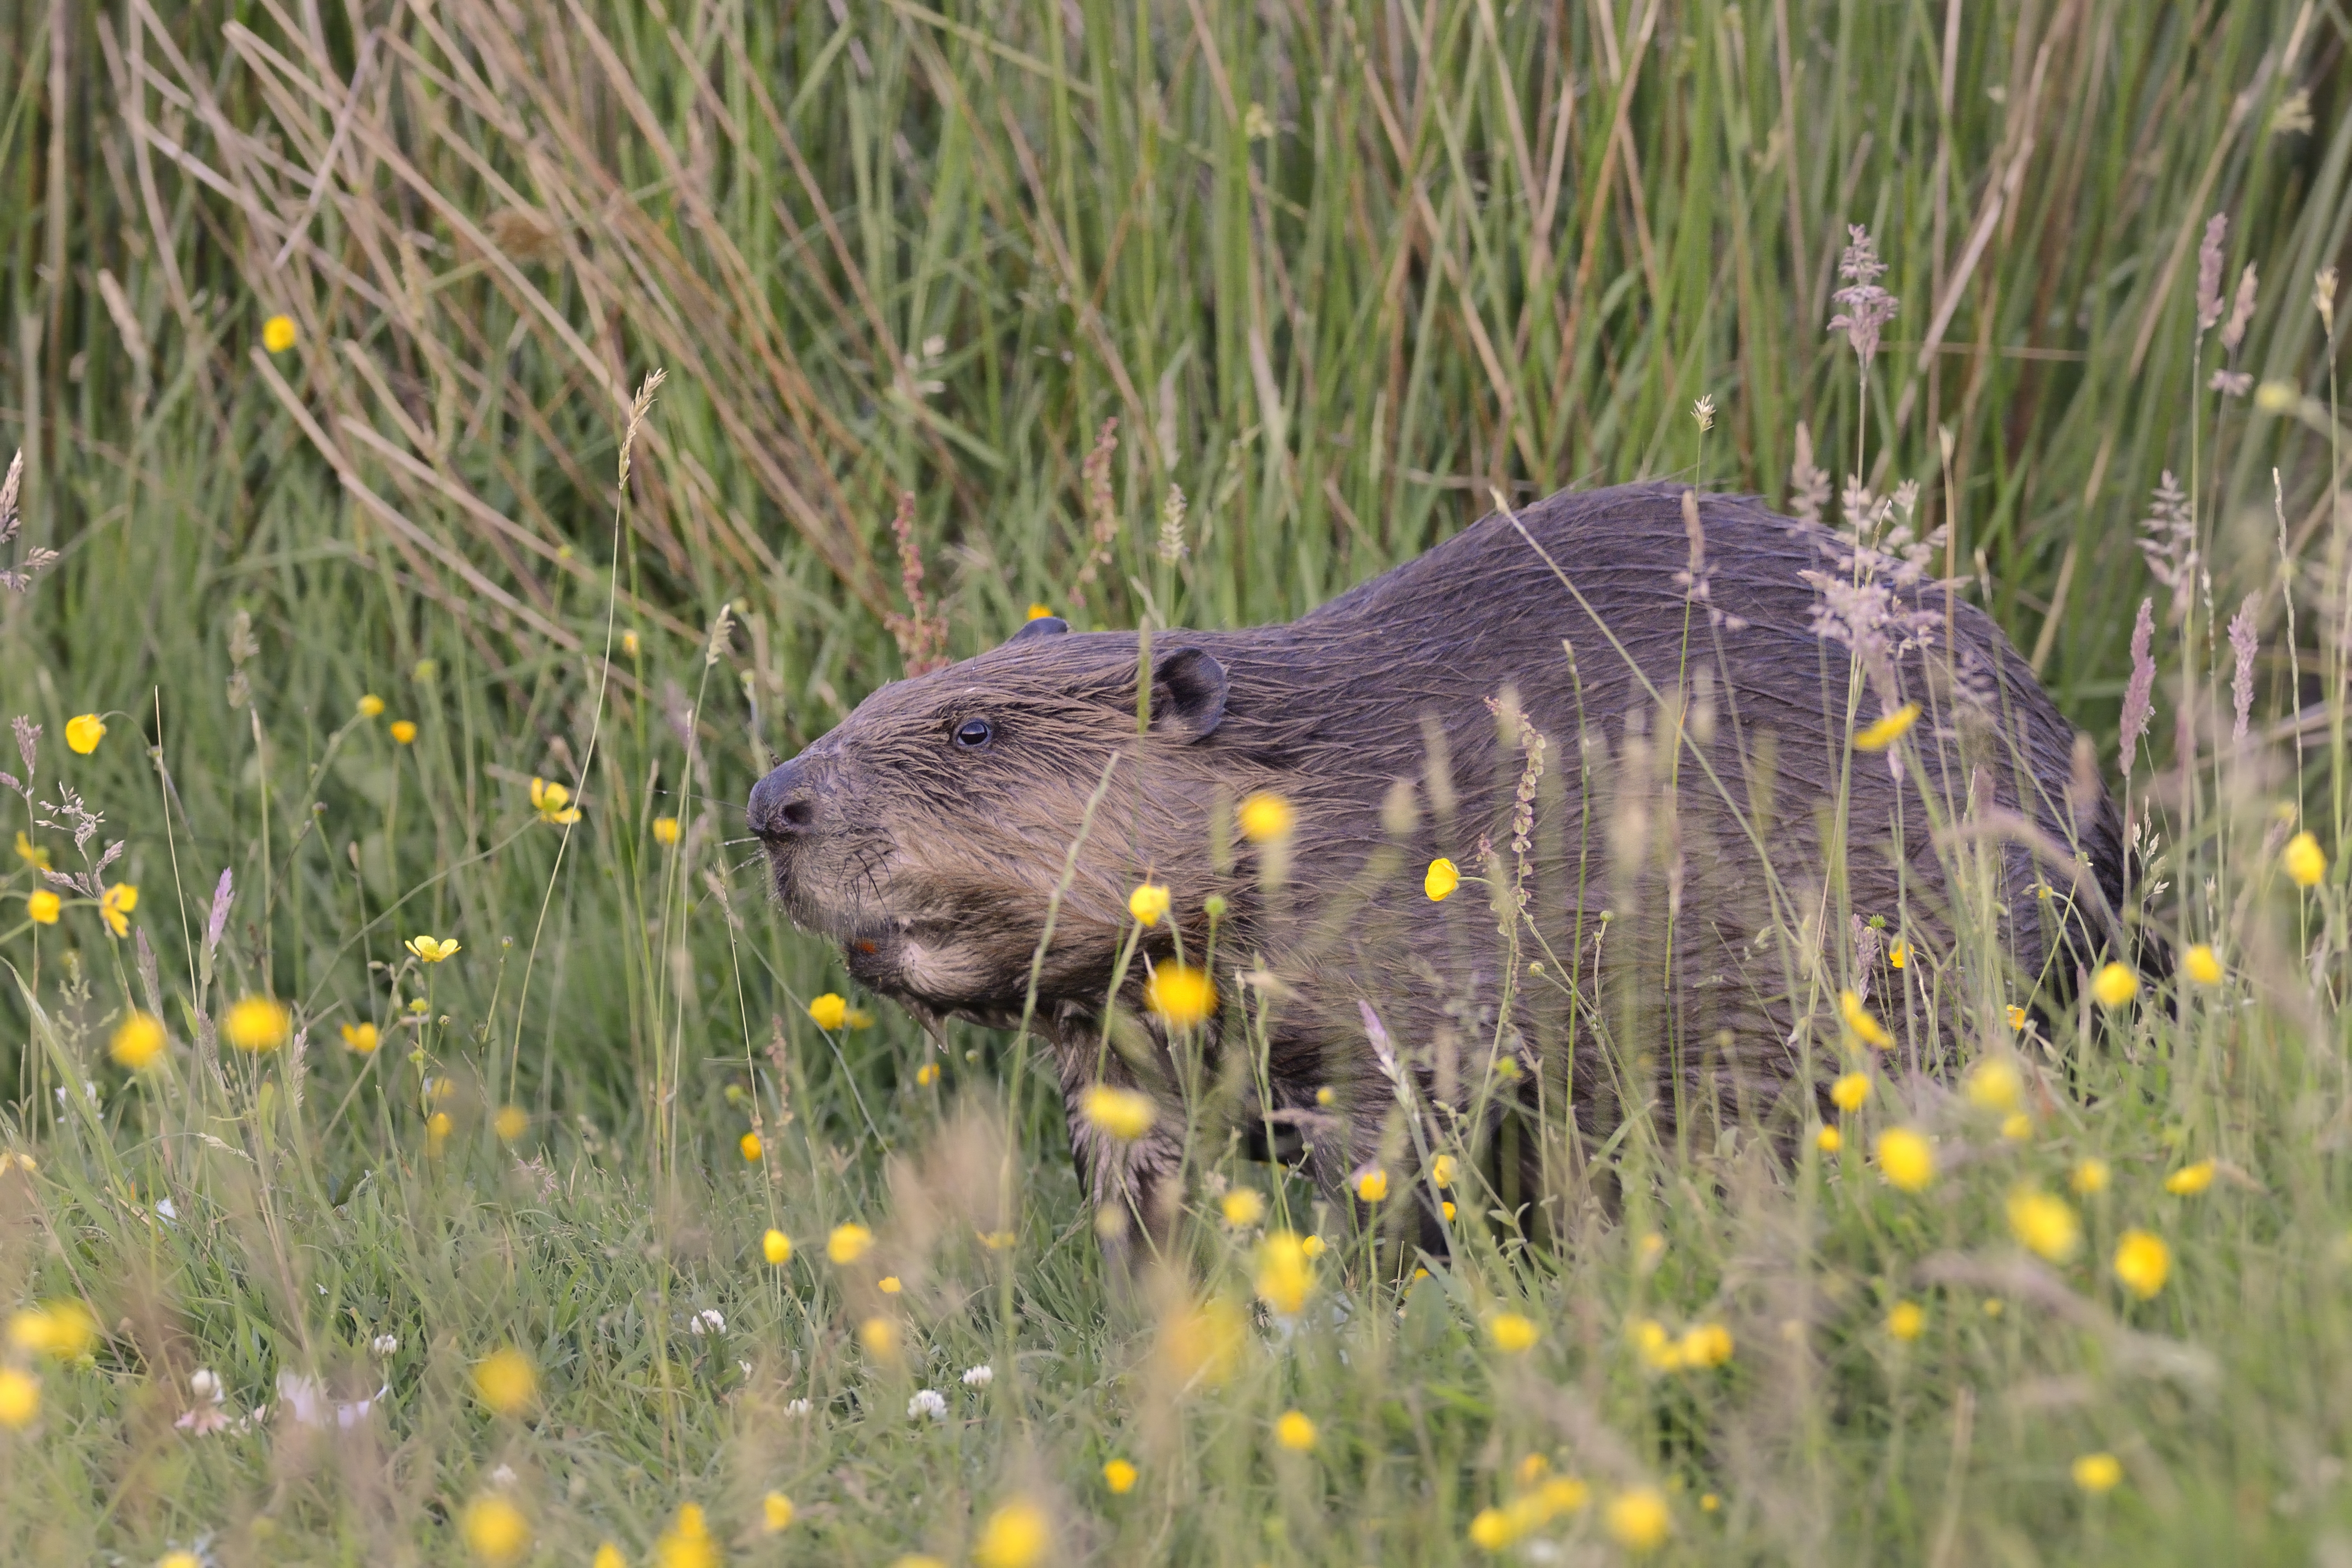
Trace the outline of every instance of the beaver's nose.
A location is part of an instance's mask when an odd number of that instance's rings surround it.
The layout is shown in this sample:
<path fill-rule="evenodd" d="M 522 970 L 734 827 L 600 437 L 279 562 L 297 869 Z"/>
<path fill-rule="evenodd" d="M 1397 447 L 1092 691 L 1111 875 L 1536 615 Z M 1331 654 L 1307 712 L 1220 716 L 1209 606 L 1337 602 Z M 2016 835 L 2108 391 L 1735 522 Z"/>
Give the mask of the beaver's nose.
<path fill-rule="evenodd" d="M 752 790 L 747 807 L 747 822 L 754 834 L 765 839 L 779 840 L 803 836 L 813 830 L 815 816 L 816 794 L 810 770 L 798 758 L 773 768 Z"/>

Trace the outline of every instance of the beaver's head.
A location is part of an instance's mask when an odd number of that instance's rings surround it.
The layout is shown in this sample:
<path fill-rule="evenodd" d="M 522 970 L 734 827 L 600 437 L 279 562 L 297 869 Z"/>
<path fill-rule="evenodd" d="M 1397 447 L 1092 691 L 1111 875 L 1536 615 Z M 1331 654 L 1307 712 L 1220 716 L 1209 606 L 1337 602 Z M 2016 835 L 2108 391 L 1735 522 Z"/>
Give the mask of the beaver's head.
<path fill-rule="evenodd" d="M 1152 647 L 1146 724 L 1135 634 L 1071 634 L 1058 618 L 1034 620 L 1003 646 L 961 664 L 880 688 L 833 731 L 761 780 L 750 797 L 748 823 L 768 849 L 781 901 L 796 923 L 835 938 L 860 983 L 930 1010 L 1001 1023 L 1021 1012 L 1034 959 L 1050 918 L 1055 937 L 1038 982 L 1041 1000 L 1102 998 L 1125 923 L 1127 895 L 1145 876 L 1171 887 L 1179 918 L 1195 919 L 1211 888 L 1211 814 L 1262 782 L 1267 771 L 1231 737 L 1252 725 L 1229 722 L 1227 668 L 1196 637 Z"/>

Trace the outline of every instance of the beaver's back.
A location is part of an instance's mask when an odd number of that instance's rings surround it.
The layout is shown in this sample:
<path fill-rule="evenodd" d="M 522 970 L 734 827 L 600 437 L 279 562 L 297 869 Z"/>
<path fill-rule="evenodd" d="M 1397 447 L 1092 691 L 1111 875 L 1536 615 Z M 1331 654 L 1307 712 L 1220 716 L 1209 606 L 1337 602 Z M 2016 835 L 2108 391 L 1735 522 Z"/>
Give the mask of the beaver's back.
<path fill-rule="evenodd" d="M 1790 1026 L 1849 984 L 1873 984 L 1848 922 L 1906 936 L 1924 956 L 1915 984 L 1961 940 L 1937 830 L 2005 808 L 2081 853 L 2111 906 L 2124 895 L 2120 826 L 2110 800 L 2068 805 L 2074 735 L 1995 624 L 1935 583 L 1918 583 L 1891 597 L 1897 615 L 1952 620 L 1885 663 L 1900 697 L 1925 710 L 1900 752 L 1913 763 L 1899 779 L 1885 756 L 1853 751 L 1850 734 L 1893 706 L 1824 629 L 1823 605 L 1853 548 L 1822 527 L 1776 516 L 1754 500 L 1696 496 L 1695 539 L 1681 485 L 1648 484 L 1554 497 L 1513 516 L 1496 516 L 1290 625 L 1213 639 L 1234 670 L 1234 710 L 1286 719 L 1304 819 L 1298 872 L 1318 902 L 1360 882 L 1381 836 L 1377 809 L 1394 780 L 1420 775 L 1431 724 L 1444 736 L 1458 813 L 1418 826 L 1408 856 L 1447 856 L 1475 872 L 1481 841 L 1497 847 L 1507 879 L 1523 874 L 1508 839 L 1526 752 L 1504 753 L 1489 701 L 1508 689 L 1550 744 L 1525 874 L 1535 926 L 1522 944 L 1555 960 L 1549 1023 L 1544 992 L 1520 987 L 1529 1033 L 1566 1033 L 1566 985 L 1598 1007 L 1612 973 L 1647 970 L 1649 993 L 1675 999 L 1642 1027 L 1662 1066 L 1695 1040 L 1730 1047 L 1735 1076 L 1765 1089 L 1794 1069 Z M 1354 969 L 1311 1032 L 1354 1029 L 1357 999 L 1374 1000 L 1402 1036 L 1454 1032 L 1462 994 L 1496 984 L 1491 951 L 1463 974 L 1464 916 L 1441 914 L 1391 877 L 1297 961 Z M 2053 920 L 2042 889 L 2067 879 L 2035 861 L 2013 836 L 1991 847 L 1991 919 L 2030 986 L 2070 939 L 2082 963 L 2110 932 L 2105 919 Z"/>

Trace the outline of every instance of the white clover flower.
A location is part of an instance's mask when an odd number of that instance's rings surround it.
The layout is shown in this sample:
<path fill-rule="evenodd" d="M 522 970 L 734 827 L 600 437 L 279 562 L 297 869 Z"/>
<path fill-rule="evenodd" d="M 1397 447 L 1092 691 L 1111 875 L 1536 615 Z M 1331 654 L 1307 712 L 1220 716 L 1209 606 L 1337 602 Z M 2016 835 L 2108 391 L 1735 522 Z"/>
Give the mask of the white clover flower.
<path fill-rule="evenodd" d="M 688 1326 L 690 1332 L 697 1336 L 723 1333 L 726 1326 L 723 1316 L 713 1308 L 689 1316 Z"/>
<path fill-rule="evenodd" d="M 799 1397 L 789 1401 L 785 1408 L 788 1415 L 798 1416 L 806 1416 L 812 1413 L 812 1401 L 804 1397 Z"/>
<path fill-rule="evenodd" d="M 396 1336 L 389 1333 L 383 1333 L 373 1338 L 371 1342 L 371 1349 L 377 1356 L 389 1356 L 396 1353 L 399 1347 L 399 1342 Z"/>
<path fill-rule="evenodd" d="M 966 1370 L 961 1375 L 961 1381 L 966 1386 L 977 1389 L 986 1388 L 992 1383 L 994 1374 L 992 1365 L 982 1363 Z"/>
<path fill-rule="evenodd" d="M 948 1406 L 943 1396 L 935 1390 L 926 1388 L 917 1392 L 908 1404 L 908 1419 L 930 1418 L 935 1420 L 944 1418 Z"/>

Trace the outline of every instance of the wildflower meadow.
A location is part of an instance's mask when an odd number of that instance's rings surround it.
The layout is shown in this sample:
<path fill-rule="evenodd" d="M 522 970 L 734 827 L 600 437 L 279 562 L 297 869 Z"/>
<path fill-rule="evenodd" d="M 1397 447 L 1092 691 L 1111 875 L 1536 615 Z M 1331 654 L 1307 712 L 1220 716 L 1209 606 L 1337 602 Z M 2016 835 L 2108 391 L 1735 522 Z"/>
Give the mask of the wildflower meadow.
<path fill-rule="evenodd" d="M 2352 1562 L 2352 541 L 2337 285 L 2352 220 L 2352 17 L 2321 0 L 2150 5 L 2139 0 L 16 0 L 0 7 L 0 174 L 10 310 L 0 342 L 0 1558 L 26 1563 L 867 1565 Z M 840 952 L 785 919 L 743 812 L 752 785 L 887 682 L 978 653 L 1048 613 L 1081 630 L 1244 626 L 1295 617 L 1505 506 L 1638 478 L 1750 494 L 1841 534 L 1845 565 L 1819 576 L 1815 638 L 1859 694 L 1880 649 L 1939 629 L 1891 591 L 1927 584 L 1993 616 L 2079 732 L 2074 775 L 2121 803 L 2136 874 L 2109 946 L 2069 973 L 2009 963 L 1969 823 L 1937 839 L 1962 910 L 1948 936 L 1837 896 L 1771 936 L 1805 958 L 1819 1097 L 1586 1129 L 1497 1051 L 1466 1117 L 1431 1096 L 1432 1041 L 1370 1041 L 1393 1089 L 1339 1197 L 1192 1106 L 1102 1084 L 1081 1114 L 1112 1142 L 1185 1122 L 1174 1242 L 1130 1267 L 1073 1166 L 1060 1090 L 1032 1032 L 921 1017 L 853 984 Z M 1521 946 L 1527 874 L 1598 742 L 1528 735 L 1499 705 L 1527 772 L 1483 854 L 1389 866 L 1403 894 L 1476 912 L 1502 958 L 1438 977 L 1498 1043 L 1552 960 Z M 1181 1055 L 1209 1030 L 1258 1050 L 1276 985 L 1246 951 L 1155 967 L 1119 1037 Z M 1840 735 L 1852 767 L 1913 766 L 1931 722 L 1873 700 Z M 1261 793 L 1231 813 L 1278 889 L 1294 803 Z M 1144 874 L 1128 901 L 1130 952 L 1181 894 Z M 1625 813 L 1615 853 L 1672 857 L 1671 824 Z"/>

